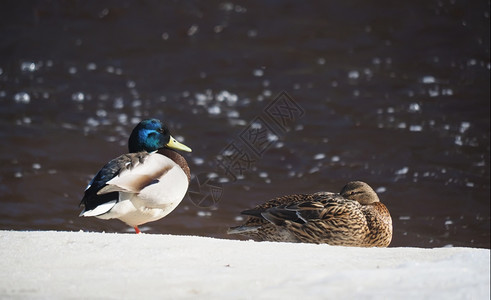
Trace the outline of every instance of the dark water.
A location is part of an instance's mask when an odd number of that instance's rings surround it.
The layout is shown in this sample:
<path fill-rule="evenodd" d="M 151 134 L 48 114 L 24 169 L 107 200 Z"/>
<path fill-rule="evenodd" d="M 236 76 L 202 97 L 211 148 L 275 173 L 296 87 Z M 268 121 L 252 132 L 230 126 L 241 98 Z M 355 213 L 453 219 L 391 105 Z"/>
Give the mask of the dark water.
<path fill-rule="evenodd" d="M 197 197 L 207 191 L 204 185 L 200 191 L 194 179 L 191 194 L 170 216 L 142 227 L 149 233 L 189 234 L 228 238 L 226 228 L 238 224 L 240 211 L 278 195 L 339 190 L 348 180 L 361 179 L 373 186 L 392 213 L 395 231 L 392 246 L 438 247 L 448 245 L 490 248 L 490 102 L 489 1 L 427 1 L 396 2 L 334 1 L 248 1 L 232 2 L 210 1 L 2 1 L 0 5 L 0 161 L 0 229 L 31 230 L 72 230 L 125 232 L 129 227 L 117 220 L 108 221 L 79 217 L 78 205 L 87 182 L 106 161 L 127 151 L 127 138 L 134 125 L 143 118 L 156 117 L 167 122 L 174 135 L 194 150 L 186 155 L 193 174 L 202 180 L 211 174 L 214 185 L 221 184 L 222 189 L 213 191 L 217 204 Z M 250 135 L 254 130 L 263 132 L 262 137 Z M 224 167 L 235 167 L 227 170 L 217 165 L 217 156 Z"/>

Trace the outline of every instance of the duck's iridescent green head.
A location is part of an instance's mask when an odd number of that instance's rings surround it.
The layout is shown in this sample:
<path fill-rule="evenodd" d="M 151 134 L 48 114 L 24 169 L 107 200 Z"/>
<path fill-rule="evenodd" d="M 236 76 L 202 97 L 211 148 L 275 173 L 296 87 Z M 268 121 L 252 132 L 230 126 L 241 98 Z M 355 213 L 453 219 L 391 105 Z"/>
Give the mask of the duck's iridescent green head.
<path fill-rule="evenodd" d="M 140 122 L 133 130 L 129 139 L 129 152 L 132 153 L 143 151 L 152 152 L 162 148 L 168 148 L 190 152 L 191 152 L 191 149 L 185 145 L 178 142 L 172 137 L 168 128 L 157 119 L 147 119 Z"/>

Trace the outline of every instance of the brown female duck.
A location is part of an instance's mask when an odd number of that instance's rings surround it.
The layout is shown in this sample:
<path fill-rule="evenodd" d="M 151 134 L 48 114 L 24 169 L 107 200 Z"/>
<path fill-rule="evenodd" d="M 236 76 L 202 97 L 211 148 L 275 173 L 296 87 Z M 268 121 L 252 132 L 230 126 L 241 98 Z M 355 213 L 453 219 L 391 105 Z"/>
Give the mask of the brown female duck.
<path fill-rule="evenodd" d="M 228 234 L 242 234 L 259 241 L 298 242 L 363 247 L 386 247 L 390 244 L 392 237 L 392 220 L 389 212 L 385 205 L 381 203 L 375 191 L 366 183 L 359 181 L 352 181 L 343 187 L 340 193 L 322 192 L 311 194 L 288 195 L 270 200 L 250 210 L 243 211 L 242 214 L 250 216 L 243 225 L 229 229 Z"/>

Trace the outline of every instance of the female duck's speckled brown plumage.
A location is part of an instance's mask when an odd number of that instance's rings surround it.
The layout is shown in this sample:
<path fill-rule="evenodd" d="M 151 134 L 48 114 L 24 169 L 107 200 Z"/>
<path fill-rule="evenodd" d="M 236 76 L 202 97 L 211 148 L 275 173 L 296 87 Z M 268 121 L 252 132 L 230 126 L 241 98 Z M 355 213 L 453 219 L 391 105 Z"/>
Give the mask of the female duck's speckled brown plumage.
<path fill-rule="evenodd" d="M 320 192 L 313 194 L 302 194 L 285 196 L 273 199 L 250 210 L 243 211 L 242 214 L 251 216 L 242 226 L 230 228 L 228 234 L 242 234 L 254 239 L 262 241 L 297 242 L 363 247 L 386 247 L 390 244 L 392 237 L 392 220 L 389 212 L 385 205 L 381 203 L 375 191 L 366 183 L 359 181 L 352 181 L 342 188 L 341 193 Z"/>

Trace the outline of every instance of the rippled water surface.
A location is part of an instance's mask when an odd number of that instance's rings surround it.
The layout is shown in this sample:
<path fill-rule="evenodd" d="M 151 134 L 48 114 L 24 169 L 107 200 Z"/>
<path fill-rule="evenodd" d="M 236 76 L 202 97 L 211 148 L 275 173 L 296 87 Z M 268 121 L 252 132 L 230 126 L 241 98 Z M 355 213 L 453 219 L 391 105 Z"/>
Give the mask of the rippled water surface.
<path fill-rule="evenodd" d="M 240 222 L 239 212 L 278 195 L 338 190 L 350 180 L 359 179 L 371 184 L 391 211 L 394 222 L 393 246 L 438 247 L 448 245 L 490 248 L 490 118 L 489 1 L 430 1 L 380 1 L 376 4 L 359 1 L 338 2 L 250 1 L 231 2 L 211 1 L 162 2 L 158 1 L 9 1 L 0 3 L 0 164 L 0 229 L 31 230 L 73 230 L 125 232 L 129 227 L 117 220 L 106 221 L 93 218 L 79 218 L 79 203 L 88 181 L 105 162 L 127 151 L 127 137 L 136 123 L 151 116 L 166 121 L 175 136 L 194 150 L 185 156 L 195 177 L 188 196 L 173 213 L 162 220 L 146 224 L 142 229 L 150 233 L 189 234 L 227 238 L 226 229 Z M 217 163 L 230 158 L 231 150 L 241 154 L 240 168 L 225 169 Z M 214 198 L 199 198 L 210 191 L 196 183 L 210 177 L 217 189 L 212 191 Z M 267 129 L 261 140 L 252 138 L 251 129 Z"/>

